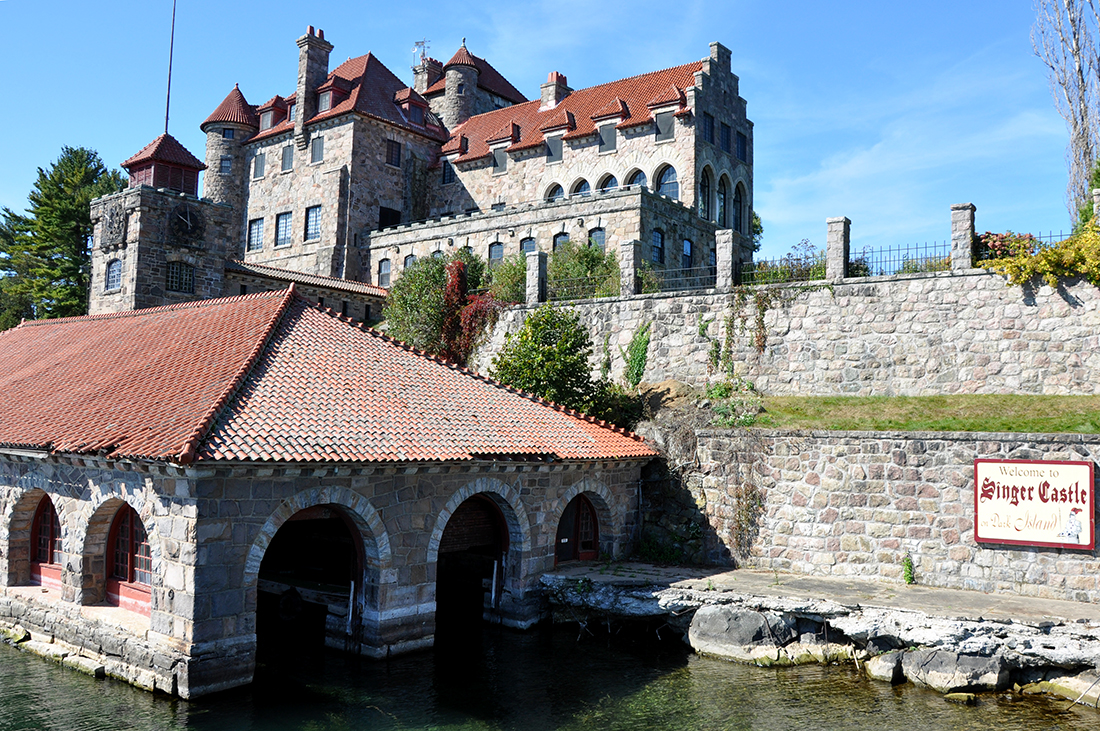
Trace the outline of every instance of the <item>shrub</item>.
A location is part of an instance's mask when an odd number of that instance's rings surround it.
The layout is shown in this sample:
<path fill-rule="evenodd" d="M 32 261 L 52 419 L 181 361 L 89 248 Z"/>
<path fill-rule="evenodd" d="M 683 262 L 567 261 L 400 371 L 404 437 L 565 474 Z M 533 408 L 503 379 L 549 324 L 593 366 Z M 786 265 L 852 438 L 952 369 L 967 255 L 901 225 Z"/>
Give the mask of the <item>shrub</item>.
<path fill-rule="evenodd" d="M 1048 244 L 1043 244 L 1030 235 L 1017 235 L 1010 232 L 998 235 L 987 234 L 979 238 L 979 246 L 986 245 L 991 254 L 1000 254 L 983 262 L 982 265 L 1006 276 L 1011 284 L 1024 285 L 1039 277 L 1051 288 L 1057 287 L 1060 279 L 1080 278 L 1096 286 L 1100 286 L 1100 228 L 1094 219 L 1064 241 Z"/>
<path fill-rule="evenodd" d="M 490 277 L 489 291 L 495 300 L 502 303 L 522 303 L 526 301 L 526 257 L 524 253 L 506 258 L 490 270 Z"/>
<path fill-rule="evenodd" d="M 625 362 L 624 379 L 629 386 L 637 388 L 643 377 L 648 358 L 648 348 L 651 337 L 651 323 L 646 323 L 635 332 L 625 351 L 620 348 L 620 352 Z"/>
<path fill-rule="evenodd" d="M 595 245 L 580 246 L 570 241 L 566 241 L 550 254 L 547 272 L 548 288 L 560 299 L 619 296 L 620 292 L 620 271 L 616 255 L 612 252 L 605 252 Z"/>
<path fill-rule="evenodd" d="M 711 407 L 715 414 L 713 424 L 718 427 L 727 428 L 752 426 L 761 410 L 763 400 L 759 393 L 755 391 L 754 384 L 740 377 L 733 377 L 711 385 L 706 392 L 706 398 L 712 401 Z"/>
<path fill-rule="evenodd" d="M 539 308 L 530 314 L 519 331 L 507 336 L 504 348 L 493 358 L 490 375 L 504 383 L 536 395 L 566 407 L 584 411 L 589 409 L 598 389 L 591 379 L 589 361 L 592 354 L 592 345 L 587 330 L 582 327 L 577 316 L 548 305 Z"/>

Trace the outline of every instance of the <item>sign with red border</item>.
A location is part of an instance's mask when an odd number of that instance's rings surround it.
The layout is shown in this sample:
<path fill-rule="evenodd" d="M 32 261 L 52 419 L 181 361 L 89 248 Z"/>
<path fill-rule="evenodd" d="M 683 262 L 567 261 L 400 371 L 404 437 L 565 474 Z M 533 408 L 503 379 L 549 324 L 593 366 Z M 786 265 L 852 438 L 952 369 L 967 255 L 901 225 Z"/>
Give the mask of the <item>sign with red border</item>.
<path fill-rule="evenodd" d="M 987 460 L 979 459 L 974 461 L 975 541 L 986 543 L 1092 550 L 1095 546 L 1094 467 L 1092 462 L 1061 461 Z"/>

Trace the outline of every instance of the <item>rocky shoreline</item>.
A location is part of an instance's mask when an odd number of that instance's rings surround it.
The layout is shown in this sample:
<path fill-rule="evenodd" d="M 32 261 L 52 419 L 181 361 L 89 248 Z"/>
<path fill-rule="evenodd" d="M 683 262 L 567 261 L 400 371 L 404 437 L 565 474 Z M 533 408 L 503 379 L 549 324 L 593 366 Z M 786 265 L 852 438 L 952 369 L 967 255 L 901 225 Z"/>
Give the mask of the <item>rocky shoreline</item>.
<path fill-rule="evenodd" d="M 971 702 L 973 693 L 1013 689 L 1026 694 L 1051 693 L 1095 708 L 1100 702 L 1100 623 L 1092 619 L 1069 620 L 1052 617 L 1014 619 L 959 615 L 945 616 L 919 610 L 821 598 L 738 591 L 725 586 L 716 587 L 711 580 L 666 584 L 641 581 L 612 582 L 584 575 L 555 573 L 540 579 L 558 620 L 586 622 L 661 619 L 682 634 L 686 642 L 700 654 L 766 667 L 816 663 L 854 663 L 868 678 L 898 684 L 908 681 L 949 695 L 949 700 Z"/>

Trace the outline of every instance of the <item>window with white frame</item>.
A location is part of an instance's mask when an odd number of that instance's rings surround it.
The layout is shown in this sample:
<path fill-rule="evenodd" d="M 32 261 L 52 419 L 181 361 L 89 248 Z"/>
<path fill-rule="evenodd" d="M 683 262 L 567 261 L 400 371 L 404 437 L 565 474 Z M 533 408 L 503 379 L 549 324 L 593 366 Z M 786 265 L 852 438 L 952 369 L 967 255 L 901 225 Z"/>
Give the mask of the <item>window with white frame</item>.
<path fill-rule="evenodd" d="M 321 235 L 321 205 L 306 208 L 305 214 L 305 241 L 320 239 Z"/>
<path fill-rule="evenodd" d="M 594 228 L 588 232 L 589 245 L 605 251 L 606 233 L 604 228 Z"/>
<path fill-rule="evenodd" d="M 409 268 L 416 262 L 417 258 L 414 254 L 410 254 L 405 257 L 403 266 L 405 270 Z"/>
<path fill-rule="evenodd" d="M 495 242 L 489 245 L 489 267 L 492 268 L 500 264 L 503 260 L 503 254 L 504 248 L 502 243 L 498 242 Z"/>
<path fill-rule="evenodd" d="M 378 269 L 378 286 L 385 287 L 390 287 L 391 267 L 391 263 L 389 259 L 384 259 L 379 262 Z"/>
<path fill-rule="evenodd" d="M 318 112 L 328 111 L 332 106 L 332 91 L 325 91 L 320 94 L 318 98 Z"/>
<path fill-rule="evenodd" d="M 275 246 L 278 247 L 290 246 L 292 241 L 291 237 L 292 214 L 290 211 L 277 214 L 276 219 Z"/>
<path fill-rule="evenodd" d="M 253 174 L 254 179 L 258 179 L 263 177 L 265 173 L 266 161 L 266 153 L 257 153 L 254 159 Z"/>
<path fill-rule="evenodd" d="M 293 158 L 294 154 L 293 145 L 285 145 L 281 152 L 281 170 L 285 172 L 293 169 Z"/>
<path fill-rule="evenodd" d="M 247 251 L 258 251 L 263 249 L 263 224 L 264 222 L 262 218 L 249 220 L 246 248 Z"/>
<path fill-rule="evenodd" d="M 319 136 L 312 139 L 310 144 L 311 146 L 311 163 L 319 163 L 323 161 L 324 157 L 324 137 Z"/>
<path fill-rule="evenodd" d="M 219 173 L 223 175 L 230 175 L 232 172 L 232 157 L 227 155 L 220 156 L 219 167 Z"/>
<path fill-rule="evenodd" d="M 121 280 L 122 266 L 121 261 L 117 259 L 113 259 L 107 263 L 105 281 L 105 291 L 112 291 L 121 289 Z"/>

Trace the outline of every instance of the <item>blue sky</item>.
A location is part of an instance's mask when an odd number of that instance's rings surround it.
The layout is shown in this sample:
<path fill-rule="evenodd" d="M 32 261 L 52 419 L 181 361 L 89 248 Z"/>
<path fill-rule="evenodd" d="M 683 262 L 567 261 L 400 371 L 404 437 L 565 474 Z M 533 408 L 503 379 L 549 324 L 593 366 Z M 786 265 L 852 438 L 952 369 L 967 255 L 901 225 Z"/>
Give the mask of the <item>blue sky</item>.
<path fill-rule="evenodd" d="M 979 230 L 1056 231 L 1070 225 L 1064 201 L 1066 127 L 1053 109 L 1043 67 L 1032 53 L 1029 38 L 1033 15 L 1031 0 L 912 3 L 726 0 L 637 0 L 441 3 L 425 0 L 417 3 L 178 0 L 170 132 L 201 159 L 205 142 L 198 126 L 237 82 L 252 104 L 295 90 L 298 38 L 310 24 L 323 29 L 334 46 L 331 66 L 370 51 L 410 84 L 414 40 L 429 38 L 431 55 L 446 61 L 466 36 L 470 51 L 486 58 L 530 98 L 551 70 L 559 70 L 575 89 L 702 58 L 712 40 L 728 45 L 755 130 L 755 208 L 765 224 L 763 257 L 779 256 L 804 237 L 823 247 L 827 216 L 849 216 L 854 248 L 946 240 L 950 236 L 949 205 L 973 201 Z M 23 210 L 38 167 L 50 164 L 64 144 L 94 147 L 113 168 L 163 130 L 171 0 L 0 0 L 0 80 L 10 107 L 0 117 L 0 205 Z"/>

